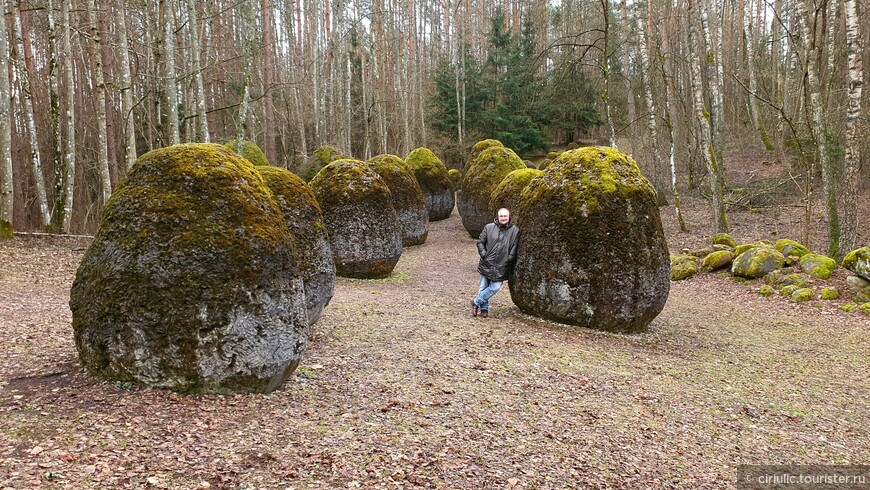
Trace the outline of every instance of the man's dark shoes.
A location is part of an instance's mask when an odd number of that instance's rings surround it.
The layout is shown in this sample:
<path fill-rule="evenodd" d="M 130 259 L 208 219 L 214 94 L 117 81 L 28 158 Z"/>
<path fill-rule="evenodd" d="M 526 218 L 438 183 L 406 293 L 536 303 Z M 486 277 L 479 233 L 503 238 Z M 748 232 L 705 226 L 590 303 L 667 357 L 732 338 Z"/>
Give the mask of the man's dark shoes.
<path fill-rule="evenodd" d="M 479 306 L 472 299 L 471 304 L 471 314 L 473 317 L 477 317 L 480 311 Z"/>
<path fill-rule="evenodd" d="M 488 318 L 488 310 L 480 310 L 480 317 L 484 318 Z"/>

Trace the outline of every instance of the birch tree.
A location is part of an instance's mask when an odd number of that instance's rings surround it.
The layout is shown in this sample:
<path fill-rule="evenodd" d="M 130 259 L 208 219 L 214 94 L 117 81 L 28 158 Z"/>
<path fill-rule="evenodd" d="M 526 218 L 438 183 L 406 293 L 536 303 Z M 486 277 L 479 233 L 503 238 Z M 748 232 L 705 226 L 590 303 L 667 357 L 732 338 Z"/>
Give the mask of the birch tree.
<path fill-rule="evenodd" d="M 647 108 L 647 128 L 649 135 L 649 142 L 653 165 L 653 179 L 660 203 L 664 200 L 664 190 L 661 177 L 662 165 L 658 144 L 658 131 L 656 117 L 656 113 L 651 84 L 649 55 L 647 48 L 647 34 L 643 16 L 639 2 L 635 2 L 635 14 L 638 24 L 638 47 L 641 77 Z"/>
<path fill-rule="evenodd" d="M 206 143 L 210 141 L 209 129 L 206 111 L 206 96 L 200 52 L 201 50 L 200 35 L 197 11 L 197 0 L 187 0 L 192 70 L 195 86 L 194 94 L 196 107 L 197 122 L 196 126 L 199 140 Z"/>
<path fill-rule="evenodd" d="M 844 12 L 846 24 L 846 41 L 848 53 L 848 104 L 846 117 L 845 154 L 843 184 L 843 221 L 840 231 L 839 246 L 836 256 L 840 260 L 849 252 L 856 247 L 858 230 L 859 198 L 859 168 L 861 160 L 861 132 L 862 106 L 861 101 L 863 81 L 863 50 L 857 6 L 857 0 L 844 0 Z"/>
<path fill-rule="evenodd" d="M 109 167 L 106 104 L 106 87 L 104 79 L 102 58 L 100 54 L 101 46 L 101 34 L 96 15 L 96 0 L 88 0 L 88 13 L 90 26 L 90 35 L 94 51 L 94 65 L 93 69 L 94 75 L 94 89 L 96 97 L 97 113 L 98 160 L 97 165 L 99 170 L 103 204 L 107 203 L 112 191 L 111 175 Z"/>
<path fill-rule="evenodd" d="M 125 4 L 120 2 L 115 8 L 115 19 L 117 26 L 121 72 L 120 88 L 121 94 L 121 113 L 124 123 L 125 146 L 124 173 L 129 172 L 137 159 L 133 104 L 133 90 L 129 54 L 129 44 L 127 34 Z"/>
<path fill-rule="evenodd" d="M 724 179 L 722 170 L 717 161 L 712 139 L 710 125 L 710 115 L 704 104 L 702 82 L 700 70 L 701 62 L 697 52 L 693 47 L 699 46 L 697 21 L 693 16 L 693 1 L 687 1 L 687 12 L 689 27 L 689 60 L 693 105 L 698 125 L 703 156 L 707 169 L 710 182 L 712 212 L 716 233 L 727 233 L 729 230 L 724 201 Z"/>
<path fill-rule="evenodd" d="M 20 5 L 20 0 L 15 0 L 12 11 L 17 56 L 13 57 L 21 94 L 21 101 L 24 107 L 26 123 L 29 135 L 29 146 L 32 168 L 37 195 L 37 203 L 40 210 L 40 216 L 43 227 L 47 228 L 51 222 L 51 214 L 49 209 L 46 188 L 39 150 L 37 128 L 34 113 L 30 80 L 30 76 L 24 62 L 24 45 L 21 20 Z"/>
<path fill-rule="evenodd" d="M 836 183 L 834 179 L 833 164 L 828 154 L 826 127 L 820 91 L 820 83 L 818 73 L 818 46 L 815 39 L 816 29 L 811 29 L 810 19 L 804 0 L 796 0 L 796 7 L 802 34 L 804 59 L 804 69 L 807 79 L 805 86 L 809 101 L 807 108 L 807 114 L 811 121 L 811 130 L 817 149 L 816 154 L 822 173 L 825 207 L 827 215 L 829 236 L 828 256 L 836 256 L 839 251 L 839 242 L 840 234 L 837 204 Z M 827 12 L 823 8 L 821 12 Z"/>
<path fill-rule="evenodd" d="M 6 6 L 4 1 L 2 7 L 4 22 L 0 23 L 0 240 L 12 238 L 13 234 L 13 189 L 13 172 L 11 146 L 11 122 L 9 72 L 8 61 L 10 57 L 7 40 L 7 32 L 5 20 Z"/>
<path fill-rule="evenodd" d="M 163 32 L 164 84 L 164 90 L 166 102 L 166 114 L 169 145 L 176 145 L 181 143 L 178 112 L 178 94 L 175 55 L 175 12 L 173 0 L 160 0 L 160 20 Z"/>

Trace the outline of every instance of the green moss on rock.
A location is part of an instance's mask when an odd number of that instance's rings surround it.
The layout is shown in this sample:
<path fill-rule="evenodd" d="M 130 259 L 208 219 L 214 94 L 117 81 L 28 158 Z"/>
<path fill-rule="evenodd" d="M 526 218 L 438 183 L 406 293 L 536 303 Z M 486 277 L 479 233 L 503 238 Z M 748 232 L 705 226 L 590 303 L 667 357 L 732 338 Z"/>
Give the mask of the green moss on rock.
<path fill-rule="evenodd" d="M 307 163 L 300 168 L 298 175 L 307 182 L 310 182 L 322 168 L 337 160 L 350 158 L 349 154 L 332 146 L 321 146 L 314 150 Z"/>
<path fill-rule="evenodd" d="M 792 301 L 797 302 L 805 302 L 814 299 L 815 295 L 813 289 L 809 288 L 799 288 L 792 293 L 791 296 Z"/>
<path fill-rule="evenodd" d="M 399 157 L 394 155 L 385 154 L 374 157 L 367 161 L 372 167 L 384 180 L 390 190 L 393 204 L 402 234 L 402 243 L 404 247 L 424 244 L 428 235 L 428 208 L 421 188 L 410 166 Z"/>
<path fill-rule="evenodd" d="M 458 189 L 461 179 L 462 175 L 460 171 L 456 169 L 448 169 L 448 176 L 452 183 L 455 189 Z"/>
<path fill-rule="evenodd" d="M 695 275 L 698 271 L 698 261 L 697 257 L 690 255 L 678 255 L 676 256 L 670 256 L 670 262 L 671 266 L 670 277 L 671 281 L 678 281 L 687 279 Z"/>
<path fill-rule="evenodd" d="M 421 147 L 412 151 L 406 156 L 405 161 L 411 168 L 421 188 L 427 205 L 429 221 L 438 221 L 448 218 L 451 214 L 455 205 L 454 185 L 450 178 L 446 166 L 430 149 Z"/>
<path fill-rule="evenodd" d="M 810 253 L 803 255 L 800 259 L 800 265 L 802 270 L 808 274 L 820 279 L 826 279 L 830 278 L 836 268 L 836 262 L 832 259 L 823 255 Z"/>
<path fill-rule="evenodd" d="M 860 309 L 864 314 L 869 315 L 870 315 L 870 302 L 865 302 L 860 305 Z"/>
<path fill-rule="evenodd" d="M 702 271 L 706 272 L 710 272 L 722 269 L 728 267 L 732 263 L 734 256 L 732 252 L 725 250 L 721 250 L 710 253 L 703 259 L 701 267 Z"/>
<path fill-rule="evenodd" d="M 798 259 L 811 252 L 807 248 L 796 241 L 789 239 L 778 239 L 774 245 L 775 248 L 786 257 L 794 257 Z"/>
<path fill-rule="evenodd" d="M 540 170 L 527 168 L 515 170 L 506 175 L 499 185 L 492 192 L 489 205 L 490 211 L 490 216 L 495 216 L 499 208 L 506 208 L 512 211 L 512 219 L 517 220 L 516 211 L 520 198 L 522 192 L 531 181 L 544 173 Z"/>
<path fill-rule="evenodd" d="M 834 300 L 839 299 L 840 293 L 838 289 L 833 287 L 824 287 L 821 292 L 820 296 L 822 300 Z"/>
<path fill-rule="evenodd" d="M 855 303 L 851 302 L 850 303 L 846 303 L 840 306 L 839 307 L 840 310 L 847 312 L 851 312 L 859 308 L 859 305 Z"/>
<path fill-rule="evenodd" d="M 514 276 L 508 282 L 513 301 L 523 312 L 565 323 L 610 331 L 635 332 L 643 330 L 662 309 L 670 288 L 670 264 L 654 190 L 631 158 L 613 148 L 593 147 L 563 153 L 543 175 L 532 180 L 523 191 L 517 212 L 521 238 Z"/>
<path fill-rule="evenodd" d="M 780 293 L 781 295 L 790 297 L 793 293 L 799 289 L 801 289 L 799 286 L 795 285 L 788 285 L 780 288 Z"/>
<path fill-rule="evenodd" d="M 737 246 L 737 245 L 733 238 L 727 233 L 718 233 L 713 236 L 712 241 L 712 245 L 725 245 L 733 249 Z"/>
<path fill-rule="evenodd" d="M 492 146 L 482 151 L 478 156 L 466 169 L 461 182 L 460 191 L 457 195 L 457 207 L 462 218 L 463 225 L 472 238 L 477 238 L 484 226 L 493 220 L 494 216 L 489 208 L 490 200 L 492 193 L 505 177 L 512 171 L 526 168 L 525 164 L 511 149 L 500 146 Z"/>
<path fill-rule="evenodd" d="M 291 172 L 277 167 L 268 166 L 257 168 L 275 197 L 278 203 L 291 236 L 295 238 L 296 245 L 299 255 L 300 270 L 305 288 L 306 306 L 309 324 L 316 323 L 333 296 L 336 273 L 331 249 L 320 206 L 311 188 L 300 178 Z"/>
<path fill-rule="evenodd" d="M 847 254 L 842 261 L 842 267 L 855 273 L 865 279 L 870 280 L 870 247 L 862 247 Z"/>
<path fill-rule="evenodd" d="M 486 139 L 476 142 L 472 147 L 466 160 L 465 165 L 465 170 L 467 171 L 469 165 L 471 165 L 484 150 L 495 147 L 504 147 L 503 143 L 496 139 Z"/>
<path fill-rule="evenodd" d="M 156 150 L 142 156 L 112 194 L 103 211 L 98 232 L 81 261 L 69 296 L 74 336 L 81 363 L 89 373 L 114 381 L 137 382 L 184 392 L 229 393 L 239 391 L 272 391 L 281 385 L 294 370 L 306 345 L 308 325 L 302 279 L 298 270 L 298 253 L 276 199 L 252 163 L 217 144 L 184 144 Z"/>
<path fill-rule="evenodd" d="M 550 160 L 554 160 L 556 158 L 560 155 L 560 152 L 559 152 L 552 151 L 547 153 L 546 158 Z"/>
<path fill-rule="evenodd" d="M 757 247 L 746 251 L 736 257 L 733 262 L 731 270 L 733 275 L 750 279 L 760 278 L 776 269 L 782 268 L 785 262 L 785 258 L 780 252 L 773 248 L 769 247 Z"/>
<path fill-rule="evenodd" d="M 762 285 L 759 289 L 759 292 L 762 296 L 769 297 L 776 293 L 773 287 L 769 285 L 765 284 L 766 285 Z"/>
<path fill-rule="evenodd" d="M 580 146 L 578 143 L 574 142 L 570 142 L 567 146 L 566 148 L 568 151 L 573 150 L 580 148 Z"/>
<path fill-rule="evenodd" d="M 737 245 L 734 250 L 734 253 L 735 257 L 738 256 L 744 252 L 753 248 L 755 248 L 759 245 L 755 244 L 740 244 L 742 245 Z"/>
<path fill-rule="evenodd" d="M 389 276 L 401 256 L 402 248 L 402 234 L 392 203 L 392 197 L 388 186 L 369 164 L 357 160 L 343 159 L 332 162 L 321 170 L 311 182 L 311 187 L 321 206 L 338 275 L 344 277 L 365 278 L 381 278 Z"/>
<path fill-rule="evenodd" d="M 269 166 L 270 164 L 262 150 L 253 142 L 246 139 L 243 144 L 243 149 L 241 153 L 241 156 L 249 161 L 256 166 Z M 237 141 L 233 140 L 226 143 L 224 146 L 231 151 L 239 153 L 236 148 Z"/>

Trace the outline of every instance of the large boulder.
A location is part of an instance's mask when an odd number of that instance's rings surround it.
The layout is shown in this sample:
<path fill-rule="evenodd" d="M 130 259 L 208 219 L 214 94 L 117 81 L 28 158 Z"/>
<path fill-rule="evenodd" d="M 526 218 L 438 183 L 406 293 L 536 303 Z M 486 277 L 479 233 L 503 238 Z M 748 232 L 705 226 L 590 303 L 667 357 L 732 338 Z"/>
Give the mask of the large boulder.
<path fill-rule="evenodd" d="M 680 255 L 670 257 L 670 263 L 671 267 L 670 272 L 670 277 L 671 281 L 678 281 L 687 279 L 698 273 L 698 259 L 695 255 L 682 254 Z"/>
<path fill-rule="evenodd" d="M 305 182 L 310 182 L 322 168 L 337 160 L 350 158 L 350 156 L 345 152 L 332 146 L 325 145 L 315 149 L 307 161 L 299 170 L 298 174 Z"/>
<path fill-rule="evenodd" d="M 428 210 L 424 196 L 412 170 L 399 156 L 384 154 L 371 158 L 368 162 L 372 167 L 384 180 L 391 192 L 392 202 L 402 234 L 402 243 L 404 247 L 424 244 L 428 235 Z"/>
<path fill-rule="evenodd" d="M 759 246 L 748 250 L 742 253 L 735 258 L 732 264 L 731 271 L 733 275 L 750 279 L 760 278 L 775 270 L 783 267 L 786 259 L 783 254 L 773 247 L 765 246 Z"/>
<path fill-rule="evenodd" d="M 774 248 L 780 252 L 786 259 L 789 264 L 796 263 L 803 256 L 810 253 L 810 250 L 798 242 L 794 240 L 784 238 L 776 241 Z"/>
<path fill-rule="evenodd" d="M 728 250 L 718 250 L 707 255 L 702 261 L 701 268 L 704 272 L 710 272 L 719 270 L 730 266 L 733 260 L 734 256 L 732 252 Z"/>
<path fill-rule="evenodd" d="M 482 151 L 473 162 L 469 164 L 462 178 L 460 190 L 457 194 L 457 207 L 462 219 L 463 225 L 472 238 L 478 238 L 484 226 L 492 221 L 494 217 L 490 208 L 490 200 L 492 193 L 505 177 L 512 171 L 526 168 L 524 162 L 510 149 L 500 146 L 492 146 Z"/>
<path fill-rule="evenodd" d="M 277 200 L 291 236 L 295 238 L 298 253 L 300 272 L 305 286 L 305 302 L 309 324 L 314 324 L 319 318 L 333 296 L 336 273 L 332 253 L 320 207 L 311 188 L 300 178 L 291 172 L 277 167 L 256 167 Z"/>
<path fill-rule="evenodd" d="M 342 159 L 329 164 L 320 171 L 310 184 L 321 207 L 335 261 L 337 276 L 368 279 L 388 277 L 402 254 L 402 235 L 392 203 L 392 198 L 389 188 L 382 178 L 367 163 L 349 159 Z"/>
<path fill-rule="evenodd" d="M 426 148 L 417 148 L 409 153 L 404 160 L 411 167 L 423 193 L 427 205 L 429 221 L 437 221 L 447 219 L 451 214 L 455 205 L 454 186 L 448 174 L 448 170 L 441 160 L 430 150 Z"/>
<path fill-rule="evenodd" d="M 487 139 L 476 142 L 472 147 L 464 166 L 466 172 L 468 168 L 484 150 L 494 147 L 504 147 L 503 143 L 496 139 Z"/>
<path fill-rule="evenodd" d="M 533 180 L 523 192 L 517 212 L 519 217 L 520 245 L 514 274 L 509 283 L 512 300 L 525 313 L 565 323 L 609 331 L 632 332 L 643 330 L 664 307 L 670 289 L 670 260 L 656 201 L 655 190 L 631 158 L 613 148 L 589 147 L 563 153 L 542 176 Z"/>
<path fill-rule="evenodd" d="M 831 277 L 837 265 L 835 260 L 823 255 L 811 253 L 803 255 L 800 259 L 800 265 L 802 270 L 808 274 L 820 279 L 827 279 Z"/>
<path fill-rule="evenodd" d="M 99 230 L 81 261 L 70 294 L 74 338 L 81 364 L 92 374 L 114 381 L 144 383 L 152 386 L 197 393 L 268 392 L 280 386 L 294 370 L 306 345 L 308 323 L 296 248 L 274 196 L 251 163 L 217 144 L 187 144 L 156 150 L 143 155 L 113 193 L 103 211 Z"/>
<path fill-rule="evenodd" d="M 842 267 L 853 272 L 857 275 L 862 277 L 865 279 L 870 280 L 870 247 L 863 247 L 852 251 L 845 256 L 842 262 Z"/>
<path fill-rule="evenodd" d="M 516 209 L 522 192 L 529 183 L 535 178 L 540 176 L 544 173 L 540 170 L 527 168 L 515 170 L 509 173 L 493 191 L 491 194 L 489 207 L 491 216 L 496 216 L 498 209 L 505 208 L 512 212 L 512 219 L 517 220 Z"/>
<path fill-rule="evenodd" d="M 264 153 L 254 142 L 248 140 L 244 140 L 242 152 L 237 152 L 237 141 L 233 140 L 228 142 L 224 146 L 229 150 L 241 155 L 241 156 L 249 161 L 256 166 L 267 166 L 270 164 Z"/>

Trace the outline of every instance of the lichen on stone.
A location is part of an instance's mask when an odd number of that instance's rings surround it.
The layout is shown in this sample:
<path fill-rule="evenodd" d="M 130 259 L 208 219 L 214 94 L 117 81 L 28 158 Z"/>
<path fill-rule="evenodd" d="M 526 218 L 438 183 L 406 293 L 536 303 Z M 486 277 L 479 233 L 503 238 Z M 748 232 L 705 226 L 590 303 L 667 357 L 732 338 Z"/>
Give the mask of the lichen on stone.
<path fill-rule="evenodd" d="M 803 255 L 800 259 L 800 265 L 802 270 L 808 274 L 820 279 L 826 279 L 830 278 L 837 266 L 836 261 L 826 256 L 812 253 L 808 253 Z"/>
<path fill-rule="evenodd" d="M 870 247 L 863 247 L 852 251 L 845 256 L 842 262 L 842 267 L 855 273 L 865 279 L 870 280 Z"/>
<path fill-rule="evenodd" d="M 751 279 L 760 278 L 776 269 L 782 268 L 785 262 L 785 257 L 778 251 L 771 247 L 760 246 L 748 250 L 742 253 L 735 258 L 732 264 L 731 271 L 736 276 Z"/>
<path fill-rule="evenodd" d="M 799 259 L 804 255 L 810 253 L 809 249 L 794 240 L 788 239 L 778 239 L 774 245 L 775 248 L 786 257 L 794 257 Z"/>
<path fill-rule="evenodd" d="M 698 271 L 698 258 L 692 255 L 679 255 L 675 256 L 670 256 L 670 262 L 671 266 L 670 277 L 671 281 L 678 281 L 687 279 L 695 275 Z"/>

